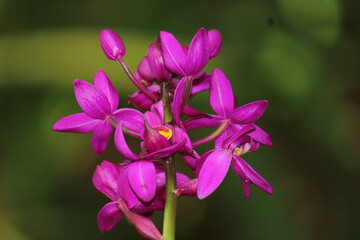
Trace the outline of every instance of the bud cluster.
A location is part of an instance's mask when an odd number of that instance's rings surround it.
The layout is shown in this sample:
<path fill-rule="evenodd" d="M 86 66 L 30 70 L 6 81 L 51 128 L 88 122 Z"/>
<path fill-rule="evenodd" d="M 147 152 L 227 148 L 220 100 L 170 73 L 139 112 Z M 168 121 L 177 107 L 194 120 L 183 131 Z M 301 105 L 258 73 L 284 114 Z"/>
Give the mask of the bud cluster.
<path fill-rule="evenodd" d="M 138 108 L 118 108 L 119 98 L 118 94 L 105 72 L 101 70 L 95 74 L 94 84 L 78 79 L 74 81 L 74 88 L 77 101 L 83 112 L 67 116 L 57 121 L 52 130 L 64 132 L 87 133 L 93 132 L 91 143 L 92 147 L 97 154 L 102 154 L 113 132 L 115 145 L 119 153 L 126 158 L 125 162 L 115 164 L 104 160 L 96 169 L 93 178 L 94 187 L 112 201 L 100 210 L 97 220 L 99 228 L 103 232 L 112 229 L 124 216 L 136 227 L 140 234 L 150 239 L 162 239 L 163 237 L 149 218 L 155 211 L 164 209 L 169 190 L 175 197 L 188 196 L 204 199 L 217 189 L 225 177 L 231 165 L 243 185 L 245 198 L 250 195 L 250 185 L 253 184 L 269 194 L 273 192 L 271 185 L 263 178 L 241 157 L 245 154 L 256 151 L 260 145 L 273 146 L 272 140 L 269 135 L 254 123 L 262 116 L 268 104 L 266 100 L 255 101 L 238 107 L 229 81 L 221 69 L 215 68 L 212 73 L 202 72 L 209 60 L 217 56 L 221 49 L 223 39 L 219 31 L 201 28 L 194 36 L 189 46 L 180 44 L 170 32 L 162 31 L 148 49 L 147 55 L 142 59 L 134 73 L 130 71 L 124 60 L 126 49 L 124 43 L 118 34 L 109 29 L 101 30 L 99 38 L 101 47 L 106 57 L 111 60 L 119 62 L 129 78 L 139 90 L 129 97 L 129 105 Z M 166 172 L 165 162 L 173 162 L 177 152 L 194 173 L 191 177 L 179 173 L 169 176 L 170 172 Z M 215 114 L 201 112 L 189 106 L 189 100 L 202 91 L 209 91 L 209 103 Z M 205 138 L 192 140 L 187 133 L 194 128 L 217 128 Z M 127 143 L 125 134 L 141 139 L 141 149 L 139 153 L 134 152 Z M 194 149 L 198 146 L 214 140 L 214 148 L 201 155 Z M 173 176 L 176 189 L 171 190 L 167 181 Z"/>

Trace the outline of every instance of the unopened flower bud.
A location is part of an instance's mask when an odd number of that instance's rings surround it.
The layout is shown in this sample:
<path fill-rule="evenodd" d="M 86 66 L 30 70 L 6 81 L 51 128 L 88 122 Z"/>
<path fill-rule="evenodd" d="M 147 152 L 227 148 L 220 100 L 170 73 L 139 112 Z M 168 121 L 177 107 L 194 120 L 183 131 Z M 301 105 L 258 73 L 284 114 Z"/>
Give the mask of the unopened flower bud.
<path fill-rule="evenodd" d="M 221 49 L 223 40 L 221 33 L 218 30 L 214 29 L 213 29 L 208 31 L 208 35 L 209 37 L 211 50 L 210 55 L 210 59 L 216 57 L 219 53 Z"/>
<path fill-rule="evenodd" d="M 108 59 L 113 60 L 117 60 L 125 56 L 126 50 L 125 46 L 122 40 L 118 34 L 117 33 L 110 29 L 103 29 L 99 34 L 99 41 L 104 53 Z"/>
<path fill-rule="evenodd" d="M 166 69 L 164 61 L 163 56 L 160 40 L 158 36 L 155 41 L 149 47 L 147 55 L 150 67 L 157 80 L 160 82 L 167 82 L 171 78 L 172 74 Z"/>

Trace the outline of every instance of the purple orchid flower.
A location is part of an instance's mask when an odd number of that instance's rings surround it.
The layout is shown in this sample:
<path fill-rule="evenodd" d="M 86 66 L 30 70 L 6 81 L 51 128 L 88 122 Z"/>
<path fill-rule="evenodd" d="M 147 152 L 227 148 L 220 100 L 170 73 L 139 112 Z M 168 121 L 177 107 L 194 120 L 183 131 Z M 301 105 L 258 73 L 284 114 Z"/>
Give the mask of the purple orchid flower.
<path fill-rule="evenodd" d="M 77 101 L 84 113 L 78 113 L 64 117 L 56 122 L 53 126 L 54 131 L 82 133 L 89 133 L 94 131 L 91 142 L 93 148 L 96 153 L 100 155 L 104 150 L 111 135 L 114 129 L 113 124 L 120 122 L 129 129 L 135 131 L 142 127 L 141 122 L 133 121 L 132 118 L 140 113 L 136 110 L 127 108 L 116 110 L 119 102 L 119 97 L 114 87 L 103 70 L 99 70 L 95 75 L 94 80 L 94 85 L 79 79 L 74 81 L 74 88 Z"/>
<path fill-rule="evenodd" d="M 247 134 L 255 129 L 255 127 L 251 125 L 245 125 L 245 126 L 237 130 L 235 135 L 233 131 L 226 131 L 227 135 L 224 135 L 215 141 L 215 149 L 209 151 L 200 158 L 197 163 L 197 171 L 196 175 L 198 179 L 197 192 L 198 199 L 203 199 L 212 193 L 221 184 L 231 164 L 235 172 L 239 177 L 244 188 L 245 198 L 248 198 L 250 191 L 250 183 L 254 184 L 267 193 L 272 194 L 273 190 L 270 184 L 255 171 L 251 167 L 251 166 L 239 156 L 245 153 L 251 148 L 250 144 L 251 140 L 246 134 Z M 236 147 L 240 145 L 240 149 Z"/>
<path fill-rule="evenodd" d="M 163 55 L 166 67 L 171 71 L 182 76 L 194 76 L 198 74 L 205 67 L 208 62 L 210 58 L 210 54 L 211 48 L 209 37 L 207 32 L 205 28 L 201 28 L 195 35 L 189 47 L 189 51 L 185 51 L 176 38 L 170 33 L 165 31 L 161 31 L 160 34 L 161 43 Z"/>
<path fill-rule="evenodd" d="M 122 218 L 125 215 L 129 222 L 135 225 L 139 233 L 148 238 L 158 240 L 162 239 L 162 236 L 151 220 L 139 214 L 148 215 L 157 210 L 164 209 L 163 201 L 154 201 L 150 204 L 146 205 L 137 202 L 136 205 L 130 207 L 123 199 L 123 185 L 119 185 L 119 177 L 124 170 L 124 167 L 104 160 L 96 169 L 93 177 L 93 181 L 95 188 L 113 201 L 104 206 L 99 212 L 97 219 L 98 225 L 101 231 L 104 232 L 109 230 L 115 226 Z M 124 189 L 127 191 L 131 191 L 131 189 Z"/>
<path fill-rule="evenodd" d="M 193 118 L 184 122 L 185 129 L 206 128 L 215 127 L 221 125 L 233 125 L 252 124 L 262 116 L 268 104 L 266 100 L 255 101 L 239 107 L 235 109 L 235 100 L 230 82 L 225 75 L 220 69 L 214 69 L 214 70 L 210 84 L 210 89 L 209 93 L 210 105 L 217 115 L 208 115 Z M 258 130 L 254 136 L 263 140 L 261 144 L 273 146 L 270 136 L 258 127 L 256 126 Z M 199 143 L 194 145 L 201 144 Z"/>

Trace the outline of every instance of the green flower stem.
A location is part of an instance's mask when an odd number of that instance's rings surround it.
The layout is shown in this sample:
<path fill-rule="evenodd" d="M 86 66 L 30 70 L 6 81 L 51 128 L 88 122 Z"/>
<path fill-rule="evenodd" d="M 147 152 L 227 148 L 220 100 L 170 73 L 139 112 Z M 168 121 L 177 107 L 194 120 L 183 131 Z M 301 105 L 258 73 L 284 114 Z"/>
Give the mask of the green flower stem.
<path fill-rule="evenodd" d="M 229 125 L 229 122 L 225 120 L 213 133 L 206 137 L 193 143 L 192 146 L 195 147 L 210 141 L 214 139 L 223 133 Z"/>
<path fill-rule="evenodd" d="M 169 89 L 170 88 L 170 84 L 168 83 L 162 83 L 161 86 L 162 97 L 163 101 L 164 111 L 164 122 L 166 123 L 170 123 L 172 119 L 171 105 L 172 99 Z"/>
<path fill-rule="evenodd" d="M 166 196 L 164 213 L 163 232 L 163 240 L 174 240 L 175 238 L 175 227 L 176 211 L 177 197 L 174 191 L 175 191 L 176 187 L 176 172 L 175 157 L 170 157 L 166 159 L 165 160 L 165 166 L 166 188 Z"/>

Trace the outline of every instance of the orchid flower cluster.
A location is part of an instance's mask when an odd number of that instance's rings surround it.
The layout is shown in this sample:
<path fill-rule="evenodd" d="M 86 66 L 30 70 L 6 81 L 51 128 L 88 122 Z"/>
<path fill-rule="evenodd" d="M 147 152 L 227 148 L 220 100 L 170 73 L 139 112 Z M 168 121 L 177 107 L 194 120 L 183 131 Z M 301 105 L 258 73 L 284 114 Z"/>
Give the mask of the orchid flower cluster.
<path fill-rule="evenodd" d="M 109 29 L 102 30 L 99 35 L 100 44 L 105 55 L 108 59 L 119 62 L 127 75 L 139 90 L 129 97 L 129 104 L 138 108 L 118 108 L 119 95 L 103 69 L 95 73 L 94 84 L 78 79 L 74 81 L 74 88 L 77 101 L 83 112 L 67 116 L 57 121 L 52 128 L 56 131 L 80 133 L 93 133 L 91 143 L 94 152 L 101 155 L 114 131 L 114 142 L 118 152 L 127 159 L 120 163 L 105 161 L 98 165 L 93 176 L 93 183 L 96 189 L 111 200 L 98 212 L 97 223 L 102 232 L 110 230 L 125 216 L 130 223 L 134 225 L 140 234 L 150 239 L 174 239 L 175 231 L 176 199 L 182 195 L 204 199 L 217 189 L 225 177 L 231 165 L 243 185 L 245 198 L 249 197 L 251 184 L 255 185 L 267 193 L 272 194 L 273 190 L 270 184 L 262 177 L 241 157 L 245 154 L 256 151 L 260 145 L 273 146 L 272 140 L 269 135 L 254 123 L 263 115 L 268 104 L 266 100 L 256 101 L 237 107 L 231 84 L 222 70 L 215 68 L 212 73 L 202 72 L 208 61 L 219 54 L 222 44 L 222 36 L 218 30 L 208 30 L 201 28 L 194 36 L 189 46 L 180 44 L 170 32 L 161 31 L 159 37 L 149 46 L 147 54 L 142 60 L 133 74 L 124 61 L 126 47 L 118 34 Z M 209 91 L 209 103 L 215 114 L 204 113 L 195 109 L 189 105 L 189 100 L 202 91 Z M 175 171 L 175 153 L 180 156 L 195 174 L 190 177 Z M 210 128 L 216 129 L 205 138 L 192 140 L 188 134 L 191 129 Z M 164 227 L 162 235 L 150 218 L 156 210 L 164 210 Z M 127 143 L 126 135 L 140 139 L 140 152 L 134 152 Z M 214 148 L 200 155 L 194 148 L 209 142 L 214 142 Z"/>

